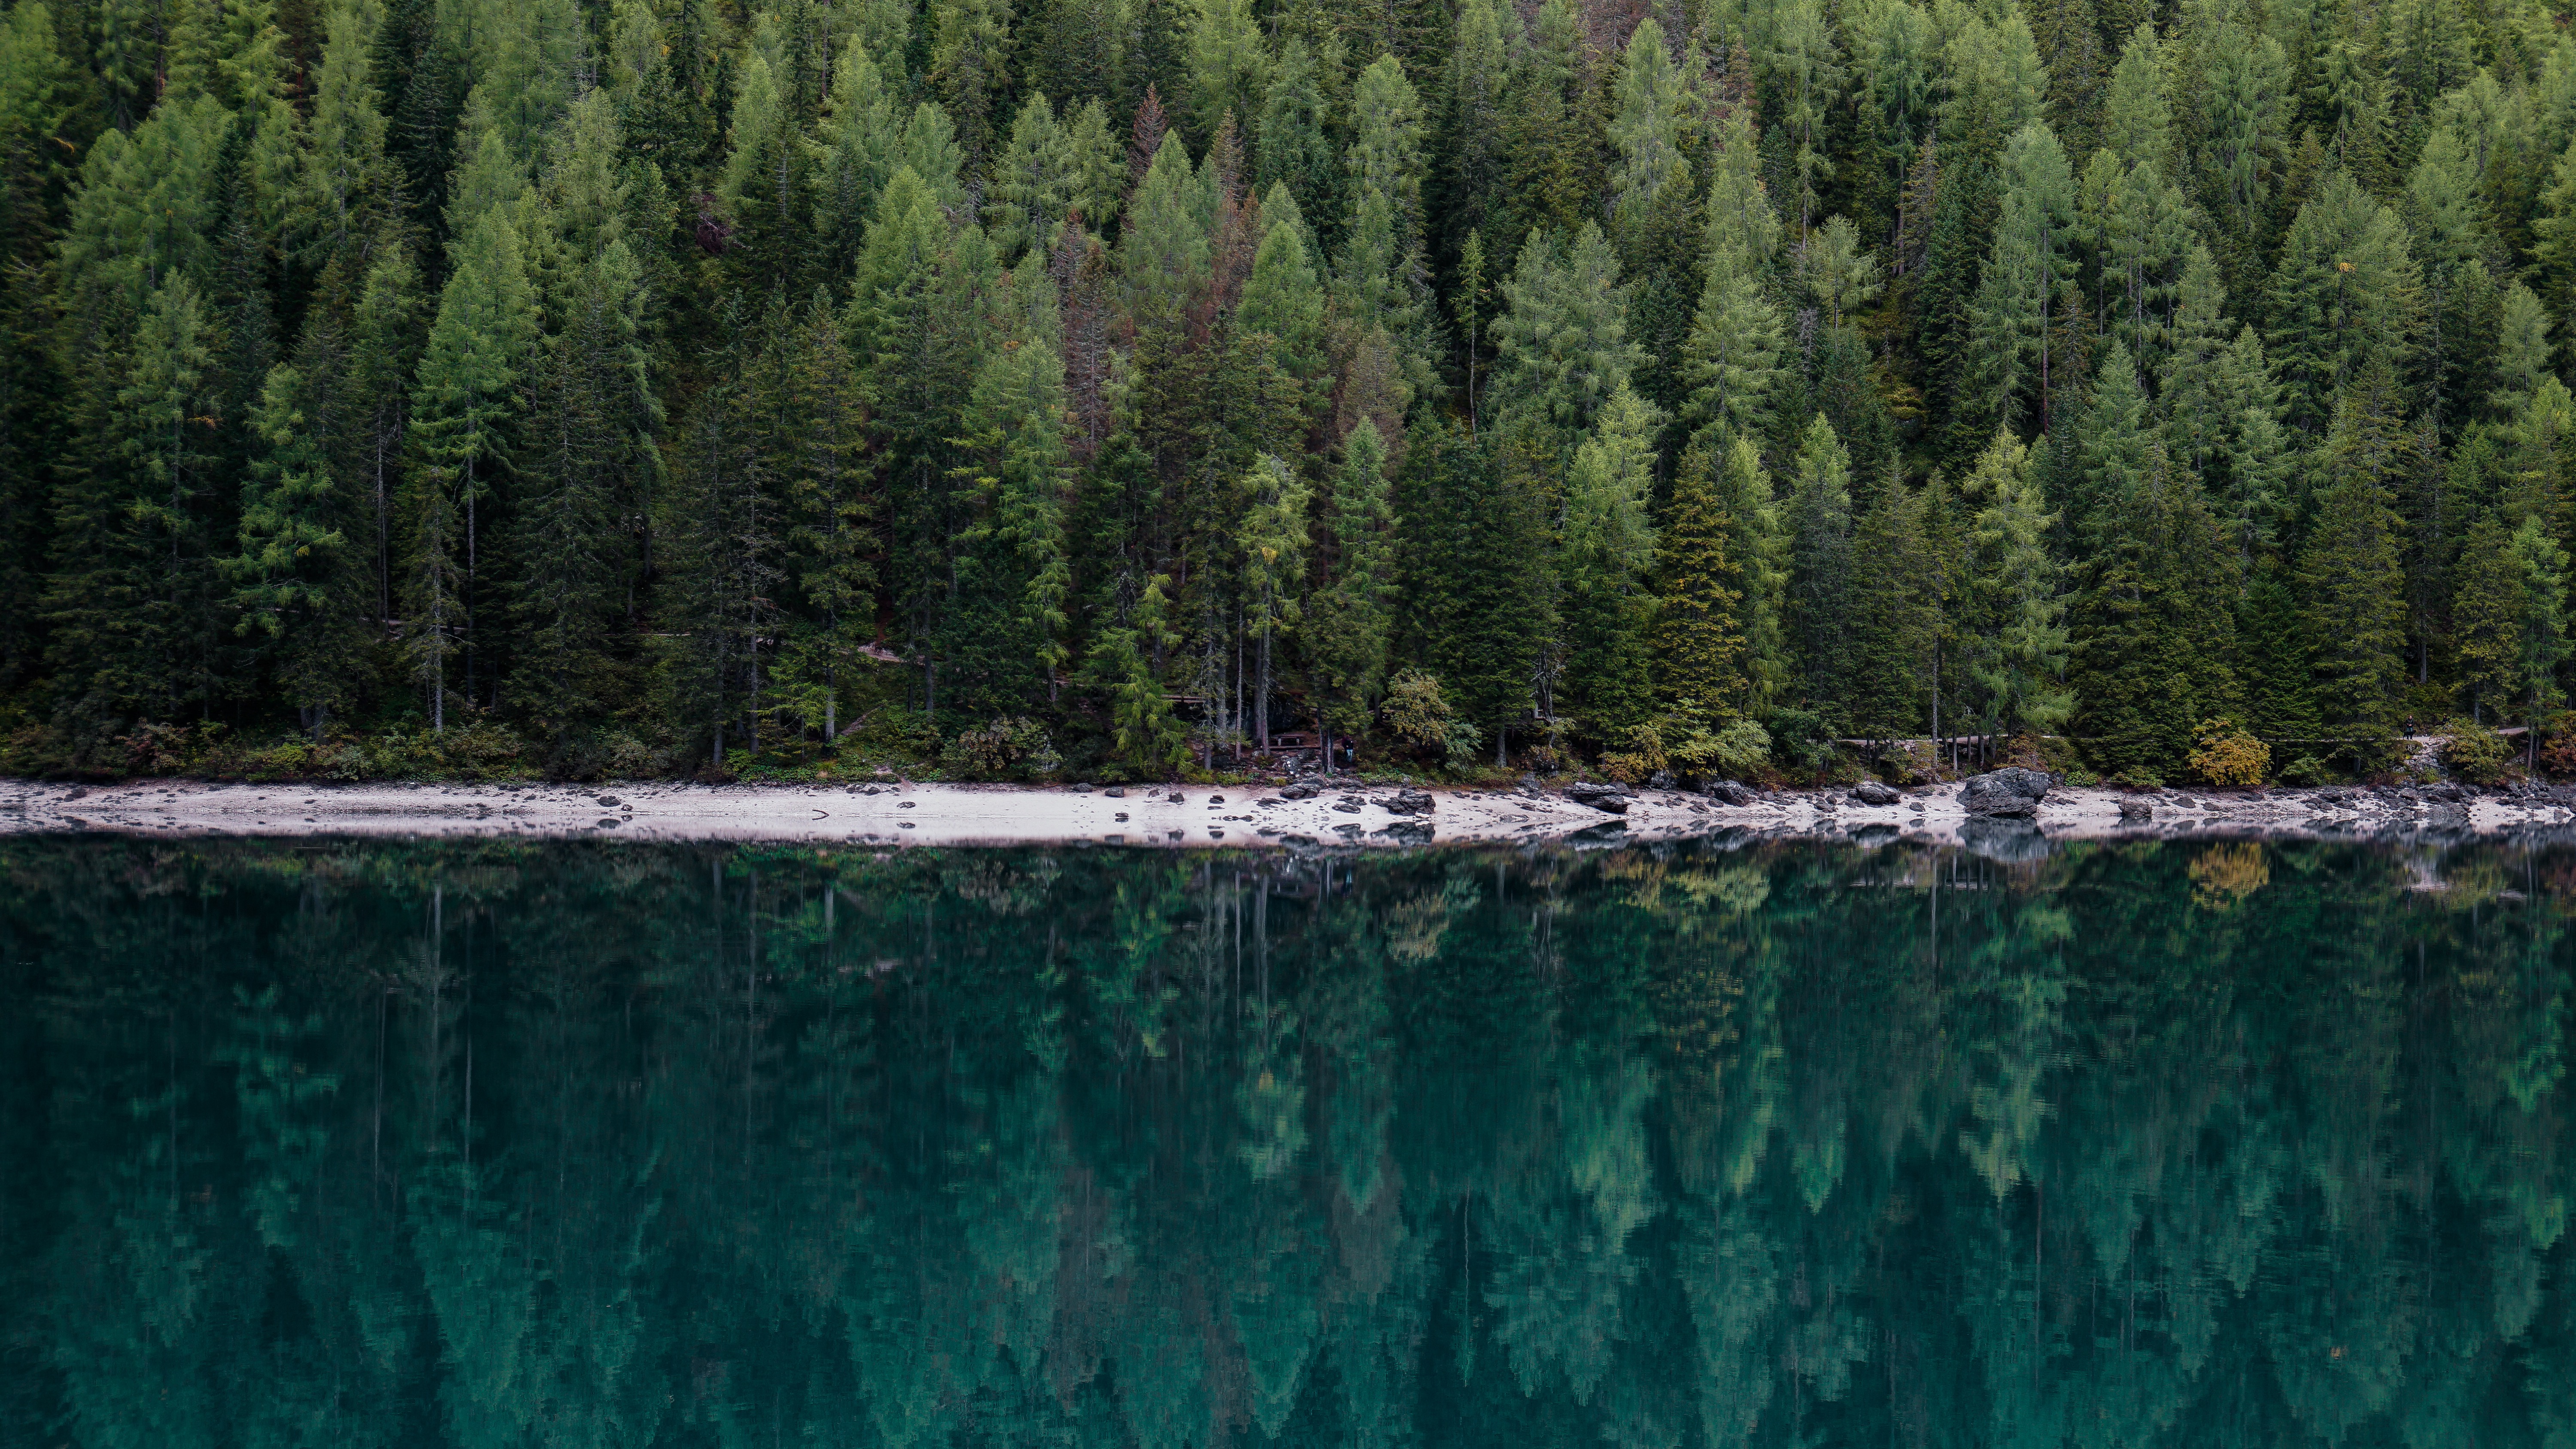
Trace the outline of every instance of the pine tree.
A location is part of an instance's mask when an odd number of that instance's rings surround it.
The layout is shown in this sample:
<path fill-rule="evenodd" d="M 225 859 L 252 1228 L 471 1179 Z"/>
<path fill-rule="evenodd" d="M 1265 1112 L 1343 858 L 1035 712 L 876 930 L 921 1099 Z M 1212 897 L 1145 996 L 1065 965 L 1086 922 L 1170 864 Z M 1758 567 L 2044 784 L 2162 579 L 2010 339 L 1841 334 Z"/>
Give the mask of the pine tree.
<path fill-rule="evenodd" d="M 1451 427 L 1425 422 L 1408 445 L 1399 493 L 1404 610 L 1422 662 L 1437 676 L 1453 709 L 1495 739 L 1498 760 L 1508 750 L 1509 732 L 1530 718 L 1544 611 L 1528 562 L 1539 543 L 1530 500 L 1509 488 L 1490 451 Z"/>
<path fill-rule="evenodd" d="M 901 163 L 901 127 L 879 67 L 864 45 L 846 45 L 837 63 L 832 90 L 819 129 L 817 158 L 811 172 L 813 231 L 821 246 L 820 265 L 828 276 L 848 275 L 864 245 L 867 223 L 876 213 L 879 196 Z"/>
<path fill-rule="evenodd" d="M 1588 429 L 1599 411 L 1635 370 L 1641 351 L 1626 338 L 1625 303 L 1617 262 L 1599 228 L 1588 223 L 1568 250 L 1542 234 L 1527 240 L 1511 275 L 1500 285 L 1508 308 L 1494 319 L 1493 332 L 1499 357 L 1493 386 L 1505 409 L 1564 439 Z"/>
<path fill-rule="evenodd" d="M 1190 114 L 1197 136 L 1211 142 L 1226 117 L 1232 114 L 1241 124 L 1255 121 L 1268 87 L 1269 59 L 1249 0 L 1207 0 L 1196 6 L 1189 28 Z"/>
<path fill-rule="evenodd" d="M 2126 36 L 2103 102 L 2101 146 L 2127 164 L 2153 163 L 2161 174 L 2171 175 L 2175 153 L 2173 112 L 2166 98 L 2162 48 L 2153 25 L 2142 23 Z"/>
<path fill-rule="evenodd" d="M 2498 386 L 2487 398 L 2489 405 L 2506 418 L 2517 418 L 2527 407 L 2545 377 L 2555 372 L 2551 364 L 2550 317 L 2535 295 L 2518 282 L 2504 296 L 2496 345 L 2495 375 Z"/>
<path fill-rule="evenodd" d="M 38 600 L 42 587 L 48 474 L 58 452 L 66 383 L 48 344 L 56 326 L 43 278 L 63 224 L 66 136 L 72 124 L 73 72 L 59 42 L 52 12 L 43 3 L 20 3 L 0 17 L 0 689 L 7 689 L 33 671 L 41 656 Z"/>
<path fill-rule="evenodd" d="M 1783 337 L 1779 313 L 1758 280 L 1727 254 L 1710 258 L 1705 285 L 1685 348 L 1682 378 L 1690 388 L 1687 414 L 1695 423 L 1722 424 L 1742 437 L 1764 437 L 1770 432 L 1770 401 L 1780 378 Z"/>
<path fill-rule="evenodd" d="M 2402 526 L 2393 504 L 2399 482 L 2417 462 L 2413 437 L 2404 425 L 2393 372 L 2380 360 L 2360 377 L 2338 405 L 2335 426 L 2320 457 L 2316 518 L 2299 561 L 2298 577 L 2315 673 L 2314 695 L 2323 727 L 2346 755 L 2367 768 L 2375 768 L 2395 731 L 2399 687 L 2403 677 L 2406 621 L 2398 543 Z"/>
<path fill-rule="evenodd" d="M 872 631 L 877 577 L 873 520 L 881 510 L 865 460 L 864 406 L 860 386 L 828 291 L 818 288 L 808 303 L 798 331 L 792 363 L 795 405 L 788 433 L 795 447 L 788 482 L 790 566 L 804 605 L 804 624 L 794 645 L 801 674 L 820 691 L 824 737 L 838 738 L 838 708 L 847 673 L 855 667 L 863 635 Z M 1033 603 L 1061 610 L 1062 599 L 1032 582 Z M 1068 656 L 1053 638 L 1041 660 L 1054 670 Z M 1049 612 L 1040 621 L 1061 637 L 1065 621 Z"/>
<path fill-rule="evenodd" d="M 2287 236 L 2270 288 L 2274 319 L 2266 341 L 2285 383 L 2285 420 L 2291 427 L 2322 434 L 2334 416 L 2336 394 L 2376 355 L 2402 365 L 2412 348 L 2421 298 L 2422 277 L 2409 249 L 2405 229 L 2391 209 L 2370 197 L 2348 173 L 2336 172 L 2300 211 Z"/>
<path fill-rule="evenodd" d="M 1317 590 L 1309 607 L 1309 638 L 1327 730 L 1348 734 L 1364 732 L 1386 680 L 1395 586 L 1394 526 L 1382 439 L 1373 423 L 1363 420 L 1343 442 L 1343 462 L 1334 475 L 1328 529 L 1330 564 L 1327 583 Z"/>
<path fill-rule="evenodd" d="M 1827 120 L 1839 102 L 1844 74 L 1831 22 L 1820 0 L 1784 0 L 1772 16 L 1768 42 L 1759 60 L 1782 97 L 1780 122 L 1793 148 L 1791 162 L 1801 232 L 1816 219 L 1817 186 L 1832 165 L 1825 148 Z"/>
<path fill-rule="evenodd" d="M 958 138 L 968 156 L 980 159 L 989 151 L 1001 107 L 1010 91 L 1010 58 L 1014 40 L 1010 24 L 1010 7 L 1001 0 L 937 0 L 931 5 L 932 31 L 929 77 L 958 128 Z"/>
<path fill-rule="evenodd" d="M 1937 565 L 1924 532 L 1924 500 L 1895 476 L 1879 485 L 1855 527 L 1851 548 L 1853 582 L 1850 613 L 1851 707 L 1848 726 L 1863 738 L 1888 739 L 1913 735 L 1924 726 L 1932 683 L 1931 668 L 1940 625 L 1934 575 Z"/>
<path fill-rule="evenodd" d="M 2273 747 L 2274 757 L 2287 763 L 2332 753 L 2320 745 L 2323 732 L 2316 701 L 2308 616 L 2302 609 L 2287 566 L 2261 560 L 2239 607 L 2237 673 L 2246 703 L 2246 727 Z"/>
<path fill-rule="evenodd" d="M 2015 133 L 2005 153 L 1993 247 L 1985 263 L 1975 303 L 1968 369 L 1975 381 L 1972 406 L 2010 426 L 2028 415 L 2045 431 L 2052 425 L 2056 393 L 2067 386 L 2062 358 L 2056 357 L 2049 313 L 2060 284 L 2072 274 L 2073 181 L 2064 152 L 2048 127 L 2034 123 Z"/>
<path fill-rule="evenodd" d="M 215 514 L 213 436 L 203 420 L 213 415 L 213 333 L 202 301 L 187 278 L 177 275 L 152 293 L 131 341 L 104 362 L 106 385 L 114 387 L 90 431 L 93 448 L 57 490 L 55 556 L 60 561 L 44 599 L 58 702 L 75 743 L 93 742 L 114 725 L 138 719 L 166 721 L 211 704 L 219 684 L 214 653 L 222 618 L 210 586 Z"/>
<path fill-rule="evenodd" d="M 1278 635 L 1302 617 L 1311 490 L 1294 469 L 1275 455 L 1264 453 L 1255 460 L 1254 477 L 1245 484 L 1252 505 L 1243 518 L 1236 540 L 1243 553 L 1246 596 L 1245 617 L 1257 650 L 1258 681 L 1253 692 L 1254 735 L 1263 750 L 1270 748 L 1270 707 L 1274 686 L 1273 659 Z"/>
<path fill-rule="evenodd" d="M 1704 439 L 1686 450 L 1677 467 L 1658 540 L 1655 568 L 1658 590 L 1652 652 L 1659 695 L 1674 709 L 1687 716 L 1715 720 L 1742 714 L 1748 696 L 1745 632 L 1741 612 L 1746 592 L 1735 585 L 1744 570 L 1728 553 L 1739 526 L 1722 505 L 1711 451 Z"/>
<path fill-rule="evenodd" d="M 1319 67 L 1302 38 L 1291 35 L 1282 44 L 1261 100 L 1254 136 L 1254 187 L 1265 199 L 1281 186 L 1294 198 L 1301 214 L 1323 222 L 1344 213 L 1342 168 L 1328 132 L 1329 107 L 1320 82 Z"/>
<path fill-rule="evenodd" d="M 355 703 L 369 641 L 370 584 L 362 499 L 349 472 L 352 398 L 345 384 L 345 341 L 325 318 L 298 351 L 305 370 L 282 364 L 272 369 L 251 427 L 268 454 L 254 464 L 241 500 L 237 555 L 222 561 L 245 632 L 259 631 L 272 651 L 279 684 L 317 739 L 331 716 L 347 714 Z"/>
<path fill-rule="evenodd" d="M 1716 503 L 1728 527 L 1726 553 L 1735 571 L 1726 583 L 1741 595 L 1738 606 L 1744 642 L 1746 689 L 1740 712 L 1751 717 L 1787 697 L 1795 679 L 1787 642 L 1785 608 L 1790 544 L 1771 481 L 1752 442 L 1739 436 L 1724 445 L 1723 462 L 1716 479 Z"/>
<path fill-rule="evenodd" d="M 1566 693 L 1578 719 L 1604 740 L 1643 721 L 1653 708 L 1648 651 L 1653 597 L 1647 587 L 1656 544 L 1650 505 L 1655 466 L 1654 438 L 1660 419 L 1631 389 L 1621 388 L 1603 409 L 1596 427 L 1575 452 L 1566 479 L 1558 589 L 1565 632 L 1560 653 L 1566 661 Z"/>
<path fill-rule="evenodd" d="M 579 269 L 553 308 L 563 320 L 530 357 L 531 394 L 513 518 L 512 567 L 507 593 L 515 643 L 510 699 L 560 749 L 577 727 L 607 714 L 615 694 L 614 631 L 635 567 L 617 524 L 633 480 L 650 480 L 660 469 L 653 434 L 661 416 L 647 370 L 642 272 L 620 239 Z"/>
<path fill-rule="evenodd" d="M 2029 451 L 2007 431 L 1999 430 L 1962 491 L 1967 503 L 1977 508 L 1970 530 L 1970 557 L 1963 632 L 1967 667 L 1989 733 L 2045 729 L 2067 717 L 2075 703 L 2061 683 L 2070 650 L 2058 565 L 2045 542 L 2057 518 L 2045 509 L 2031 470 Z"/>
<path fill-rule="evenodd" d="M 526 359 L 537 332 L 535 299 L 524 267 L 519 234 L 499 208 L 485 212 L 460 243 L 421 361 L 408 421 L 412 465 L 407 471 L 408 498 L 404 635 L 434 728 L 443 729 L 447 697 L 456 685 L 447 661 L 465 652 L 464 687 L 472 703 L 472 632 L 478 566 L 480 509 L 510 465 Z"/>
<path fill-rule="evenodd" d="M 1507 208 L 1507 132 L 1513 43 L 1522 39 L 1518 9 L 1488 0 L 1464 0 L 1458 10 L 1456 34 L 1446 78 L 1448 105 L 1435 153 L 1443 162 L 1442 191 L 1446 199 L 1443 239 L 1448 250 L 1463 253 L 1467 237 L 1495 223 Z"/>
<path fill-rule="evenodd" d="M 2079 704 L 2074 727 L 2089 757 L 2105 772 L 2173 779 L 2183 771 L 2201 720 L 2236 715 L 2240 703 L 2233 672 L 2236 578 L 2227 542 L 2195 483 L 2173 473 L 2160 444 L 2152 444 L 2141 476 L 2131 490 L 2108 501 L 2117 519 L 2086 571 L 2072 622 L 2072 682 Z"/>
<path fill-rule="evenodd" d="M 1302 384 L 1317 379 L 1324 364 L 1325 293 L 1308 252 L 1302 218 L 1285 187 L 1274 187 L 1273 197 L 1262 209 L 1262 221 L 1268 225 L 1242 292 L 1235 319 L 1240 332 L 1268 336 L 1277 368 Z"/>
<path fill-rule="evenodd" d="M 2053 500 L 2072 519 L 2077 533 L 2089 540 L 2106 541 L 2124 524 L 2126 505 L 2149 473 L 2149 454 L 2155 446 L 2149 424 L 2149 404 L 2128 351 L 2115 341 L 2103 356 L 2098 383 L 2076 427 L 2077 459 L 2069 478 L 2075 485 L 2063 499 Z"/>
<path fill-rule="evenodd" d="M 1344 158 L 1351 194 L 1360 197 L 1373 190 L 1385 197 L 1393 209 L 1399 252 L 1412 250 L 1422 237 L 1424 221 L 1422 186 L 1425 167 L 1423 152 L 1424 106 L 1401 63 L 1394 56 L 1381 56 L 1358 75 L 1353 89 L 1350 118 L 1351 141 Z"/>
<path fill-rule="evenodd" d="M 1793 660 L 1798 693 L 1808 707 L 1839 715 L 1851 680 L 1849 600 L 1852 592 L 1850 463 L 1844 447 L 1821 412 L 1803 433 L 1794 484 L 1783 506 L 1784 530 L 1788 539 L 1788 573 L 1783 610 L 1788 653 Z"/>
<path fill-rule="evenodd" d="M 317 273 L 337 258 L 354 273 L 364 261 L 352 253 L 375 239 L 399 206 L 399 175 L 386 154 L 387 125 L 371 72 L 382 16 L 377 0 L 344 0 L 332 6 L 301 161 L 290 233 L 300 242 L 304 259 Z"/>

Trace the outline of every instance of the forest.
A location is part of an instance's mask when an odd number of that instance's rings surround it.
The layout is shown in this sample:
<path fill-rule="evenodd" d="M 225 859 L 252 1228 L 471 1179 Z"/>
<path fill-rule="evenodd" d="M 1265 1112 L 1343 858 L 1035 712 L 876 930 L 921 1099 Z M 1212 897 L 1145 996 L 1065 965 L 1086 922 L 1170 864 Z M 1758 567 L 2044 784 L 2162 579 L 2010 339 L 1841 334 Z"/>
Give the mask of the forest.
<path fill-rule="evenodd" d="M 2567 852 L 2162 841 L 2084 844 L 2017 866 L 1950 851 L 1734 840 L 1649 850 L 1366 854 L 939 851 L 527 842 L 134 841 L 90 837 L 0 846 L 0 1091 L 27 1107 L 0 1120 L 0 1428 L 21 1444 L 184 1448 L 329 1439 L 361 1449 L 596 1444 L 1263 1449 L 1893 1446 L 2564 1446 L 2576 1432 L 2566 923 L 2576 872 Z"/>
<path fill-rule="evenodd" d="M 185 771 L 217 758 L 287 773 L 755 774 L 893 757 L 973 776 L 1171 776 L 1317 730 L 1418 769 L 1827 774 L 1902 738 L 2047 736 L 2114 781 L 2182 779 L 2212 737 L 2256 745 L 2257 772 L 2300 782 L 2386 772 L 2413 730 L 2563 723 L 2576 423 L 2561 344 L 2576 285 L 2576 41 L 2560 6 L 2497 0 L 946 0 L 14 0 L 0 46 L 0 766 L 23 773 Z"/>

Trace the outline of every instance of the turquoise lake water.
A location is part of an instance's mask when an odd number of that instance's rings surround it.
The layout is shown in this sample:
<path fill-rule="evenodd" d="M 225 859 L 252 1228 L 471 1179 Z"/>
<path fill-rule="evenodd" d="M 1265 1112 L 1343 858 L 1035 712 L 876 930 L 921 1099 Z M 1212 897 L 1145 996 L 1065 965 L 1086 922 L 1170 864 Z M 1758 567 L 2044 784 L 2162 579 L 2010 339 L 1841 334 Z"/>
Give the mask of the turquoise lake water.
<path fill-rule="evenodd" d="M 2576 1443 L 2569 1001 L 2576 851 L 2508 844 L 2095 843 L 2016 863 L 1933 848 L 1714 841 L 1645 849 L 1319 856 L 647 846 L 621 842 L 367 844 L 19 839 L 0 843 L 0 1446 L 322 1446 L 2567 1446 Z"/>

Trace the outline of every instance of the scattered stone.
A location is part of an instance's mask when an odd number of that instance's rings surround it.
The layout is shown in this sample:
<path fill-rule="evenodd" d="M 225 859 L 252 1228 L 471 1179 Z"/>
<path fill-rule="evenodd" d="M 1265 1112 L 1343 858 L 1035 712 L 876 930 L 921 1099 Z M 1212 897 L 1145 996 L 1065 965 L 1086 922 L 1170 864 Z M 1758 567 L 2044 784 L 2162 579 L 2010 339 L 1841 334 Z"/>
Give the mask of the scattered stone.
<path fill-rule="evenodd" d="M 596 797 L 596 804 L 605 807 L 616 807 L 622 804 L 618 796 L 604 794 Z"/>
<path fill-rule="evenodd" d="M 1320 788 L 1312 783 L 1302 781 L 1283 788 L 1279 793 L 1283 799 L 1300 801 L 1314 798 L 1321 793 Z"/>
<path fill-rule="evenodd" d="M 2130 797 L 2121 799 L 2118 803 L 2118 814 L 2123 821 L 2140 820 L 2150 820 L 2154 814 L 2151 802 L 2141 798 Z"/>
<path fill-rule="evenodd" d="M 1408 788 L 1399 791 L 1393 800 L 1386 802 L 1383 808 L 1390 814 L 1401 816 L 1427 816 L 1434 812 L 1436 805 L 1434 797 L 1425 791 Z"/>
<path fill-rule="evenodd" d="M 1986 817 L 2027 818 L 2035 816 L 2037 807 L 2054 783 L 2050 776 L 2040 771 L 2014 766 L 1971 777 L 1963 785 L 1960 800 L 1969 815 Z"/>
<path fill-rule="evenodd" d="M 1212 795 L 1207 802 L 1211 805 L 1223 805 L 1226 799 L 1221 795 Z M 1177 793 L 1175 798 L 1178 798 Z"/>
<path fill-rule="evenodd" d="M 916 808 L 916 802 L 906 800 L 900 803 L 897 808 L 907 810 Z"/>
<path fill-rule="evenodd" d="M 1106 798 L 1124 798 L 1126 793 L 1123 787 L 1112 787 L 1102 792 Z"/>
<path fill-rule="evenodd" d="M 1863 805 L 1876 807 L 1894 804 L 1901 798 L 1899 792 L 1881 782 L 1873 781 L 1863 781 L 1852 789 L 1849 796 L 1855 801 Z"/>
<path fill-rule="evenodd" d="M 1670 790 L 1676 787 L 1677 779 L 1671 770 L 1658 770 L 1650 776 L 1647 783 L 1650 788 L 1661 790 Z"/>
<path fill-rule="evenodd" d="M 1364 802 L 1355 797 L 1346 796 L 1334 802 L 1331 808 L 1338 812 L 1349 813 L 1356 813 L 1364 809 Z"/>
<path fill-rule="evenodd" d="M 1742 783 L 1720 779 L 1708 785 L 1707 793 L 1731 806 L 1741 807 L 1753 805 L 1757 798 L 1756 792 Z"/>

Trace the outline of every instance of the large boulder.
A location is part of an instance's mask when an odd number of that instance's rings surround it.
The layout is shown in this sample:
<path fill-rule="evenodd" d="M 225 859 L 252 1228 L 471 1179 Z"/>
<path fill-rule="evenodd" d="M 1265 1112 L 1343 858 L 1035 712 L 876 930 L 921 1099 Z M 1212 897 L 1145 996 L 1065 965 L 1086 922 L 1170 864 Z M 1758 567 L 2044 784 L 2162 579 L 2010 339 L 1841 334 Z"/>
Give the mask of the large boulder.
<path fill-rule="evenodd" d="M 1382 805 L 1389 814 L 1400 816 L 1428 816 L 1434 812 L 1436 805 L 1435 798 L 1426 791 L 1408 788 L 1399 791 L 1397 795 Z"/>
<path fill-rule="evenodd" d="M 1972 816 L 2028 818 L 2035 815 L 2038 804 L 2048 793 L 2054 782 L 2047 773 L 2022 767 L 2005 768 L 1969 778 L 1964 784 L 1960 798 L 1964 809 Z"/>
<path fill-rule="evenodd" d="M 1626 815 L 1632 801 L 1618 785 L 1577 782 L 1566 787 L 1564 794 L 1571 801 L 1617 815 Z"/>
<path fill-rule="evenodd" d="M 1743 807 L 1753 805 L 1758 798 L 1756 792 L 1746 785 L 1734 781 L 1721 780 L 1710 783 L 1705 792 L 1730 806 Z"/>
<path fill-rule="evenodd" d="M 1896 804 L 1901 797 L 1899 792 L 1884 783 L 1872 780 L 1861 782 L 1851 790 L 1850 796 L 1855 802 L 1867 806 L 1878 807 Z"/>

